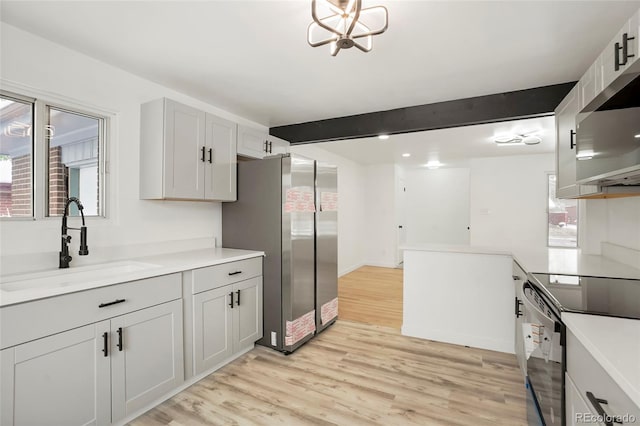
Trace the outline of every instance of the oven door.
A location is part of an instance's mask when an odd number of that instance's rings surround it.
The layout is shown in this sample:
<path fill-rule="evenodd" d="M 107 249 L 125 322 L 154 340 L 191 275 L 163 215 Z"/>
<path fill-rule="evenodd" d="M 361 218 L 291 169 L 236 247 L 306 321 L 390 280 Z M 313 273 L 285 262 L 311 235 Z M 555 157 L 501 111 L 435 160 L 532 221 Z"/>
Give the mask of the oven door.
<path fill-rule="evenodd" d="M 564 328 L 551 305 L 536 287 L 529 282 L 525 282 L 523 286 L 525 313 L 525 323 L 532 324 L 532 332 L 524 335 L 525 347 L 529 346 L 532 351 L 528 357 L 527 364 L 528 384 L 535 400 L 535 404 L 544 425 L 564 425 L 564 365 L 565 355 L 563 350 L 564 342 Z M 533 342 L 527 345 L 526 340 Z"/>

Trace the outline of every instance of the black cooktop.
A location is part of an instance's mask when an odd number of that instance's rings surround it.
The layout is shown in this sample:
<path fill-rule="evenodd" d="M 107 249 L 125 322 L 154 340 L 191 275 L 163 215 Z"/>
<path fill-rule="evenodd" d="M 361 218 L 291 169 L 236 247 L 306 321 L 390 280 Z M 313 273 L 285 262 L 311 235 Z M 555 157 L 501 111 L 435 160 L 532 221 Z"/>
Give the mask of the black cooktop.
<path fill-rule="evenodd" d="M 640 279 L 625 279 L 547 274 L 531 274 L 555 300 L 553 301 L 561 311 L 577 312 L 640 319 Z"/>

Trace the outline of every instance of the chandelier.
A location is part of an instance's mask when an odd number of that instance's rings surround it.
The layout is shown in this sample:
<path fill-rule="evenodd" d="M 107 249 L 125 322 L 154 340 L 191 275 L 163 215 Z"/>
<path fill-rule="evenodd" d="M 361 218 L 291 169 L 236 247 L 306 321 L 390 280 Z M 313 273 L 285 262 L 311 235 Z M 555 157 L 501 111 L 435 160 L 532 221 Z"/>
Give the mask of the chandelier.
<path fill-rule="evenodd" d="M 369 52 L 372 48 L 372 36 L 384 33 L 388 26 L 388 13 L 386 7 L 378 6 L 362 9 L 362 0 L 312 0 L 312 15 L 313 21 L 308 28 L 308 42 L 313 48 L 329 44 L 331 56 L 336 56 L 341 49 L 348 49 L 355 46 L 364 52 Z"/>

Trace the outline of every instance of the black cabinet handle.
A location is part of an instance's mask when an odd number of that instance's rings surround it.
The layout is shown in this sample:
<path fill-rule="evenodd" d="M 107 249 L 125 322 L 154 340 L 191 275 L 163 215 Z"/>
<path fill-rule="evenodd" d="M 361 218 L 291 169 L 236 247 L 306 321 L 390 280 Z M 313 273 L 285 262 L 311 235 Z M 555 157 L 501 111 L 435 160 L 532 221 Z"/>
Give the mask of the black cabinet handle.
<path fill-rule="evenodd" d="M 576 133 L 574 130 L 570 130 L 570 149 L 574 149 L 576 145 L 575 141 L 575 137 Z"/>
<path fill-rule="evenodd" d="M 268 142 L 269 146 L 269 153 L 272 153 L 272 142 L 270 141 Z"/>
<path fill-rule="evenodd" d="M 117 304 L 122 303 L 126 301 L 126 299 L 115 299 L 117 300 L 110 302 L 106 303 L 102 303 L 97 307 L 101 308 L 106 307 Z"/>
<path fill-rule="evenodd" d="M 238 290 L 236 291 L 237 295 L 237 306 L 240 306 L 240 296 L 241 290 Z"/>
<path fill-rule="evenodd" d="M 524 303 L 517 298 L 519 297 L 515 297 L 515 312 L 516 318 L 518 318 L 523 315 L 521 309 L 520 311 L 520 306 Z"/>
<path fill-rule="evenodd" d="M 267 153 L 268 153 L 268 141 L 265 140 L 264 143 L 264 152 Z"/>
<path fill-rule="evenodd" d="M 208 162 L 211 163 L 212 163 L 212 153 L 213 149 L 211 147 L 208 151 Z"/>
<path fill-rule="evenodd" d="M 109 333 L 105 332 L 102 337 L 103 337 L 103 348 L 102 350 L 105 358 L 106 357 L 108 356 L 108 334 Z"/>
<path fill-rule="evenodd" d="M 629 37 L 627 33 L 624 33 L 623 36 L 622 53 L 623 61 L 622 65 L 627 65 L 628 59 L 636 56 L 633 54 L 629 54 L 628 49 L 628 45 L 630 40 L 634 40 L 636 38 L 634 37 Z"/>
<path fill-rule="evenodd" d="M 201 161 L 204 162 L 205 162 L 205 155 L 206 147 L 203 146 L 201 149 Z"/>
<path fill-rule="evenodd" d="M 620 66 L 624 65 L 620 60 L 620 53 L 622 49 L 619 42 L 616 42 L 614 47 L 615 51 L 614 60 L 614 67 L 615 71 L 619 71 L 620 67 Z"/>
<path fill-rule="evenodd" d="M 240 274 L 243 272 L 241 271 L 236 271 L 232 272 L 229 272 L 228 275 L 231 276 L 235 275 Z"/>
<path fill-rule="evenodd" d="M 598 415 L 603 419 L 606 426 L 613 426 L 613 422 L 614 423 L 622 424 L 622 421 L 614 416 L 607 414 L 605 410 L 602 408 L 601 404 L 608 404 L 609 401 L 595 397 L 592 392 L 586 392 L 586 395 L 592 405 L 595 409 Z"/>
<path fill-rule="evenodd" d="M 231 308 L 232 310 L 234 307 L 234 302 L 233 291 L 229 293 L 230 298 L 230 302 L 229 305 Z"/>
<path fill-rule="evenodd" d="M 123 328 L 121 327 L 117 329 L 118 337 L 118 342 L 117 346 L 119 350 L 119 351 L 123 351 Z"/>

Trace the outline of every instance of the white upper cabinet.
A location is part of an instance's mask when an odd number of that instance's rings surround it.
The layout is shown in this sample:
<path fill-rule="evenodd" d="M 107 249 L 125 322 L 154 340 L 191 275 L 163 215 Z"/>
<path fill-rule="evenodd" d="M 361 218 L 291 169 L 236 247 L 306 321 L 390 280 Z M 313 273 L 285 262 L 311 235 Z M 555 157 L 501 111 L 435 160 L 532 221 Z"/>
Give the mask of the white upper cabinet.
<path fill-rule="evenodd" d="M 140 177 L 140 199 L 175 199 L 232 201 L 236 200 L 235 179 L 236 156 L 235 151 L 237 132 L 236 124 L 196 109 L 165 98 L 142 104 L 141 111 Z"/>
<path fill-rule="evenodd" d="M 602 67 L 601 64 L 602 59 L 600 56 L 593 65 L 589 68 L 585 74 L 579 81 L 578 85 L 580 93 L 580 110 L 586 107 L 603 89 Z"/>
<path fill-rule="evenodd" d="M 633 63 L 638 60 L 639 53 L 638 42 L 639 25 L 638 21 L 639 17 L 639 11 L 628 21 L 624 25 L 618 33 L 608 45 L 600 57 L 603 83 L 603 88 L 605 88 Z"/>
<path fill-rule="evenodd" d="M 576 185 L 576 117 L 580 109 L 580 101 L 581 87 L 578 83 L 561 102 L 555 111 L 556 125 L 556 196 L 559 198 L 573 198 L 590 194 L 597 192 L 597 186 L 585 185 Z"/>
<path fill-rule="evenodd" d="M 236 152 L 237 140 L 237 127 L 236 123 L 208 114 L 206 116 L 206 159 L 208 167 L 205 168 L 205 199 L 209 200 L 230 201 L 235 201 L 237 197 L 236 189 L 237 185 L 237 156 Z"/>
<path fill-rule="evenodd" d="M 247 157 L 260 159 L 270 155 L 281 154 L 289 153 L 289 142 L 272 136 L 265 132 L 252 128 L 244 126 L 239 126 L 238 133 L 238 154 Z"/>

